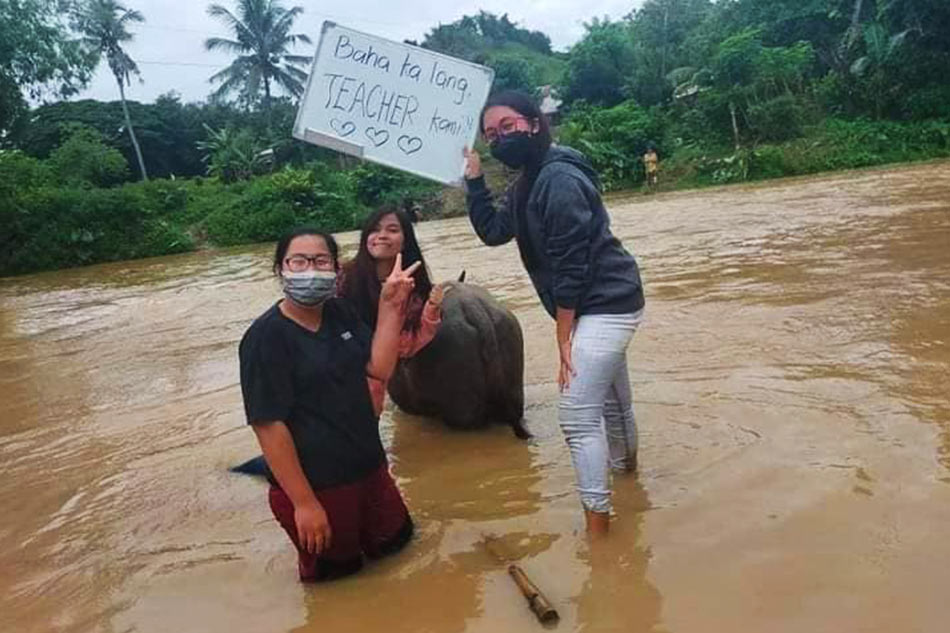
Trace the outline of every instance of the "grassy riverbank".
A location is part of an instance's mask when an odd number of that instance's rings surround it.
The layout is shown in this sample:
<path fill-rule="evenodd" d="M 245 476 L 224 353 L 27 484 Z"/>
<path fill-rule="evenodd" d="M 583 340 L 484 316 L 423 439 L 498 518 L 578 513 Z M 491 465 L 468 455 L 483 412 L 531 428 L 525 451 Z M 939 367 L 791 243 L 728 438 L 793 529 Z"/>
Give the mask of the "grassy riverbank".
<path fill-rule="evenodd" d="M 464 215 L 464 193 L 371 165 L 344 166 L 318 161 L 299 167 L 290 167 L 246 181 L 224 184 L 217 179 L 163 180 L 103 187 L 82 179 L 68 178 L 53 158 L 43 161 L 14 152 L 1 152 L 0 157 L 0 276 L 183 252 L 202 248 L 271 241 L 294 225 L 311 224 L 330 231 L 355 230 L 372 207 L 388 202 L 416 208 L 423 220 Z M 728 147 L 679 146 L 661 161 L 660 192 L 880 165 L 950 157 L 950 123 L 935 121 L 913 123 L 828 120 L 806 130 L 802 137 L 779 144 L 765 144 L 737 151 Z M 634 155 L 620 171 L 608 156 L 590 152 L 610 191 L 642 190 L 642 167 Z M 491 185 L 500 190 L 509 175 L 490 157 L 485 163 Z"/>

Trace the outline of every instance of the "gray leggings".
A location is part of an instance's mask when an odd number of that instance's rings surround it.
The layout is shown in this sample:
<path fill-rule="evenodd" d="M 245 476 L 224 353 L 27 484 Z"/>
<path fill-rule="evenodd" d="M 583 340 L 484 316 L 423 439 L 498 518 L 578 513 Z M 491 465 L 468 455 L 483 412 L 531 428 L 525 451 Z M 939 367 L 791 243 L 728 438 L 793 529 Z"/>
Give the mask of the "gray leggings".
<path fill-rule="evenodd" d="M 642 319 L 643 309 L 635 313 L 615 315 L 603 314 L 581 316 L 576 323 L 572 340 L 572 359 L 576 375 L 572 377 L 570 387 L 561 394 L 558 411 L 559 422 L 569 447 L 577 479 L 577 486 L 584 508 L 596 512 L 609 512 L 611 508 L 608 466 L 617 470 L 627 470 L 633 467 L 637 449 L 637 433 L 627 367 L 626 350 Z"/>

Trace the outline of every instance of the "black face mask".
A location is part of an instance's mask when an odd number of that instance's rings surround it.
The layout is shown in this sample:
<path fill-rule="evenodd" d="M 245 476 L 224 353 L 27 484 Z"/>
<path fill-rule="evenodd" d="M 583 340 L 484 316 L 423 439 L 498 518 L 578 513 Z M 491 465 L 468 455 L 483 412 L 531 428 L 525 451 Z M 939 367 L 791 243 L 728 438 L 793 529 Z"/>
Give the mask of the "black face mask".
<path fill-rule="evenodd" d="M 531 157 L 533 150 L 533 135 L 523 131 L 516 131 L 500 137 L 490 144 L 490 154 L 511 169 L 519 169 L 525 166 Z"/>

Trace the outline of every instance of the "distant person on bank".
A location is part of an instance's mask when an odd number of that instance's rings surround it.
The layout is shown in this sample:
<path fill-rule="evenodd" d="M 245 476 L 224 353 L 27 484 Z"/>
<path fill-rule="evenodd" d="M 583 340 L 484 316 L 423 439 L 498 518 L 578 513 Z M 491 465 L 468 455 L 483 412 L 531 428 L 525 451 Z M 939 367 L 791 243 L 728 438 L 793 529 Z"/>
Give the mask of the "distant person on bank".
<path fill-rule="evenodd" d="M 647 184 L 651 188 L 656 187 L 658 180 L 658 158 L 654 145 L 649 144 L 643 158 L 646 176 Z"/>
<path fill-rule="evenodd" d="M 411 538 L 414 525 L 391 475 L 379 434 L 378 412 L 382 405 L 382 390 L 369 385 L 387 382 L 395 369 L 407 305 L 414 284 L 413 277 L 421 261 L 403 270 L 401 255 L 396 253 L 391 271 L 380 284 L 375 330 L 371 330 L 348 300 L 335 298 L 339 248 L 331 235 L 304 228 L 289 234 L 278 242 L 272 267 L 282 283 L 284 297 L 253 322 L 243 337 L 239 348 L 241 385 L 247 419 L 257 437 L 269 469 L 269 500 L 273 513 L 297 549 L 299 578 L 303 581 L 321 581 L 353 574 L 363 566 L 364 557 L 377 558 L 399 551 Z"/>
<path fill-rule="evenodd" d="M 611 232 L 609 218 L 601 200 L 598 177 L 584 156 L 573 149 L 553 145 L 547 122 L 532 99 L 518 92 L 503 92 L 490 97 L 480 118 L 480 129 L 495 158 L 521 174 L 496 204 L 483 176 L 478 153 L 465 149 L 467 201 L 471 223 L 484 244 L 495 247 L 515 239 L 524 265 L 545 309 L 556 320 L 555 335 L 560 358 L 557 380 L 561 393 L 557 415 L 571 453 L 588 532 L 597 535 L 608 533 L 611 508 L 609 470 L 630 471 L 636 469 L 637 435 L 628 374 L 626 351 L 643 315 L 644 299 L 637 262 Z"/>

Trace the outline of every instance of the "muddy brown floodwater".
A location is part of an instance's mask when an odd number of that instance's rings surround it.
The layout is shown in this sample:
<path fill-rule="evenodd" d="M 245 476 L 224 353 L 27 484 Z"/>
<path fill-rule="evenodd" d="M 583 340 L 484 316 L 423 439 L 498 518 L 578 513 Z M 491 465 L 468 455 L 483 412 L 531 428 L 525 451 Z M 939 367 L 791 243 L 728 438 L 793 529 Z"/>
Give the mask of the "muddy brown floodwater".
<path fill-rule="evenodd" d="M 248 324 L 279 295 L 268 269 L 269 246 L 115 264 L 0 280 L 0 630 L 14 632 L 483 632 L 540 630 L 502 566 L 482 545 L 486 535 L 497 536 L 561 611 L 559 631 L 707 633 L 768 632 L 944 632 L 950 622 L 950 163 L 934 163 L 756 186 L 610 200 L 615 230 L 642 263 L 648 296 L 647 318 L 629 353 L 642 441 L 639 475 L 615 479 L 616 524 L 608 542 L 593 550 L 585 540 L 566 447 L 556 425 L 554 328 L 536 300 L 513 245 L 491 250 L 478 244 L 466 219 L 421 224 L 419 234 L 436 278 L 454 278 L 462 268 L 514 309 L 526 330 L 527 425 L 536 439 L 520 443 L 503 426 L 481 433 L 451 433 L 436 423 L 387 408 L 381 423 L 394 468 L 420 529 L 409 549 L 349 580 L 313 588 L 298 585 L 287 539 L 271 518 L 262 482 L 227 472 L 227 467 L 258 453 L 253 435 L 243 424 L 235 345 Z M 351 253 L 355 235 L 342 238 Z"/>

